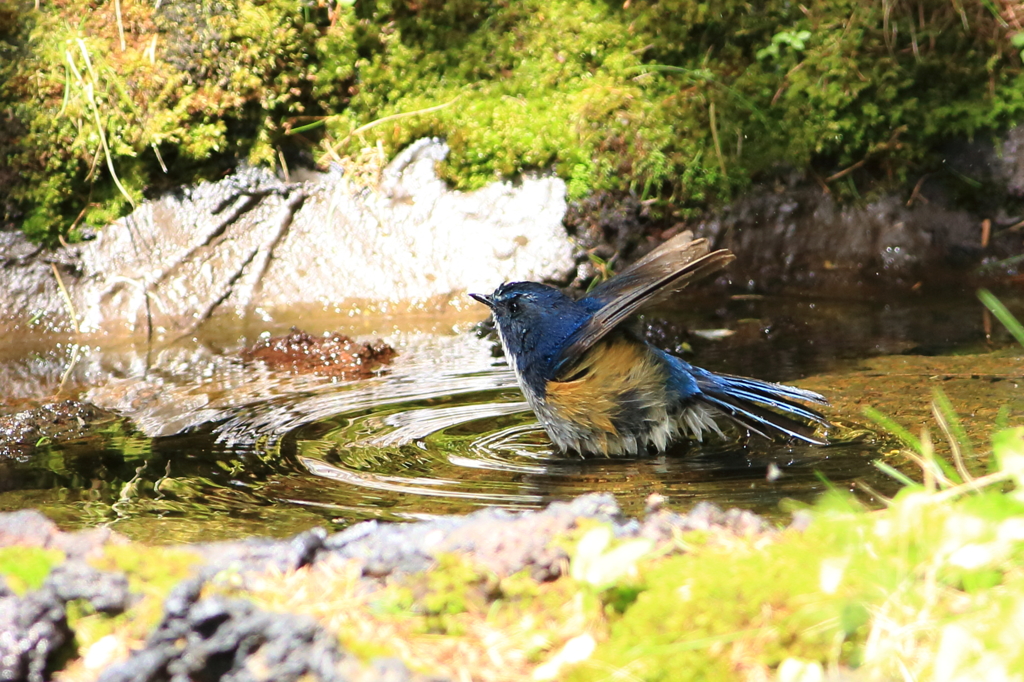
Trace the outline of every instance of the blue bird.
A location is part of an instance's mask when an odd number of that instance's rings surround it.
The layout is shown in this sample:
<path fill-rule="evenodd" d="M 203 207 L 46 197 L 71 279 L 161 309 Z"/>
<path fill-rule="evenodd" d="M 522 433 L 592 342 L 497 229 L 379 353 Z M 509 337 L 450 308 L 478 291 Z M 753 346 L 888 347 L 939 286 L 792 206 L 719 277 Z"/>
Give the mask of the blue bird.
<path fill-rule="evenodd" d="M 709 371 L 692 365 L 649 344 L 624 322 L 643 308 L 666 299 L 692 281 L 714 273 L 736 259 L 729 250 L 710 251 L 707 239 L 694 240 L 688 231 L 673 238 L 630 267 L 576 301 L 552 286 L 531 282 L 511 282 L 500 285 L 491 295 L 469 294 L 491 309 L 504 353 L 532 410 L 559 450 L 602 455 L 635 455 L 652 447 L 661 452 L 680 437 L 702 441 L 708 433 L 725 437 L 715 418 L 723 415 L 746 430 L 770 439 L 794 439 L 817 446 L 826 444 L 814 431 L 831 426 L 822 414 L 795 401 L 828 405 L 823 396 L 805 389 Z"/>

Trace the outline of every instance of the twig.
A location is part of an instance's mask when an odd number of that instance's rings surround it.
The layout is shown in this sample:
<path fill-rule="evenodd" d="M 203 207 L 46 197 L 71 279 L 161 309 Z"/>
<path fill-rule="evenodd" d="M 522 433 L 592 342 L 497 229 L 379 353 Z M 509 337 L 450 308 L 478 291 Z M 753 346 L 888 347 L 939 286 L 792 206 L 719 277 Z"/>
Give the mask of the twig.
<path fill-rule="evenodd" d="M 825 180 L 823 180 L 819 174 L 815 172 L 813 168 L 810 168 L 810 171 L 814 179 L 819 185 L 825 195 L 831 194 L 831 191 L 827 184 Z"/>
<path fill-rule="evenodd" d="M 954 8 L 958 13 L 961 19 L 962 24 L 965 31 L 969 31 L 970 29 L 968 19 L 965 11 L 961 3 L 957 0 L 952 0 L 952 4 Z"/>
<path fill-rule="evenodd" d="M 158 147 L 158 146 L 155 142 L 151 145 L 155 154 L 163 173 L 167 175 L 168 170 L 163 159 Z"/>
<path fill-rule="evenodd" d="M 71 372 L 77 363 L 79 358 L 81 349 L 80 345 L 76 343 L 77 344 L 73 344 L 73 352 L 71 360 L 62 374 L 58 388 L 55 395 L 60 395 L 67 380 Z"/>
<path fill-rule="evenodd" d="M 58 269 L 55 263 L 51 263 L 51 267 L 57 283 L 60 292 L 61 292 L 66 309 L 71 319 L 74 333 L 79 333 L 79 325 L 76 313 L 71 299 L 59 273 Z"/>
<path fill-rule="evenodd" d="M 408 117 L 432 112 L 440 110 L 449 106 L 459 99 L 461 95 L 457 95 L 455 98 L 443 104 L 414 111 L 394 114 L 381 118 L 359 127 L 352 131 L 340 142 L 328 149 L 328 153 L 334 155 L 335 149 L 344 145 L 354 136 L 362 133 L 386 122 Z"/>
<path fill-rule="evenodd" d="M 907 207 L 911 207 L 916 198 L 926 203 L 930 203 L 927 198 L 920 194 L 921 187 L 922 187 L 929 174 L 925 174 L 917 182 L 906 204 Z"/>
<path fill-rule="evenodd" d="M 1005 233 L 1012 232 L 1016 232 L 1020 230 L 1024 225 L 1024 219 L 1008 227 L 998 231 L 992 236 L 999 237 Z"/>
<path fill-rule="evenodd" d="M 158 36 L 154 35 L 151 42 L 150 46 L 144 51 L 144 56 L 148 57 L 151 64 L 155 64 L 156 58 L 155 54 L 156 50 L 157 42 L 157 37 Z"/>
<path fill-rule="evenodd" d="M 946 416 L 937 403 L 933 402 L 931 407 L 934 418 L 944 433 L 949 444 L 953 461 L 956 469 L 960 475 L 964 483 L 973 483 L 975 479 L 967 468 L 964 459 L 960 443 L 953 433 L 951 426 L 946 418 Z"/>
<path fill-rule="evenodd" d="M 827 184 L 828 183 L 842 178 L 866 164 L 867 160 L 866 158 L 860 161 L 855 163 L 849 167 L 830 176 L 824 179 Z"/>
<path fill-rule="evenodd" d="M 126 43 L 124 33 L 124 28 L 122 19 L 121 6 L 120 0 L 115 0 L 114 4 L 120 42 L 120 49 L 123 53 L 126 49 Z"/>
<path fill-rule="evenodd" d="M 930 492 L 934 492 L 938 489 L 936 483 L 939 478 L 937 475 L 937 466 L 935 462 L 934 449 L 931 439 L 930 431 L 927 427 L 923 427 L 921 440 L 922 446 L 922 454 L 918 460 L 916 454 L 907 452 L 910 457 L 921 466 L 923 473 L 923 482 L 926 489 Z M 953 485 L 953 482 L 948 480 L 943 475 L 942 479 L 947 484 L 942 487 L 947 487 Z"/>
<path fill-rule="evenodd" d="M 854 484 L 863 491 L 875 498 L 887 506 L 890 506 L 892 502 L 891 498 L 886 497 L 867 484 L 860 480 L 855 480 Z"/>
<path fill-rule="evenodd" d="M 928 496 L 928 501 L 936 503 L 942 503 L 954 498 L 966 492 L 974 492 L 984 487 L 994 483 L 1010 480 L 1013 476 L 1010 472 L 1000 471 L 973 479 L 971 482 L 958 485 Z"/>
<path fill-rule="evenodd" d="M 921 61 L 920 57 L 916 31 L 913 19 L 909 21 L 911 35 L 911 39 L 912 51 L 917 62 Z"/>
<path fill-rule="evenodd" d="M 713 101 L 710 105 L 710 122 L 712 137 L 721 172 L 724 178 L 728 178 L 724 160 L 719 139 L 716 120 L 715 105 Z"/>
<path fill-rule="evenodd" d="M 286 160 L 285 156 L 280 146 L 277 150 L 279 159 L 283 173 L 285 183 L 290 184 L 290 175 L 288 166 Z"/>
<path fill-rule="evenodd" d="M 92 161 L 90 165 L 89 171 L 85 177 L 85 182 L 90 182 L 92 179 L 94 174 L 100 157 L 103 150 L 102 144 L 98 144 L 95 152 L 93 155 Z"/>
<path fill-rule="evenodd" d="M 67 231 L 69 233 L 75 229 L 86 213 L 92 204 L 88 203 L 83 208 L 75 219 L 70 226 Z"/>
<path fill-rule="evenodd" d="M 116 186 L 132 207 L 136 208 L 135 202 L 121 183 L 114 168 L 105 132 L 100 116 L 94 93 L 94 85 L 97 81 L 83 40 L 78 37 L 77 42 L 83 55 L 84 60 L 93 82 L 86 83 L 77 68 L 71 55 L 70 51 L 66 51 L 66 56 L 71 69 L 82 86 L 91 109 L 92 109 L 109 171 Z"/>
<path fill-rule="evenodd" d="M 62 101 L 62 105 L 56 116 L 59 117 L 63 115 L 69 102 L 70 94 L 70 87 L 71 85 L 67 67 L 64 67 L 64 89 Z"/>
<path fill-rule="evenodd" d="M 883 145 L 877 146 L 868 151 L 868 155 L 860 161 L 847 168 L 832 175 L 824 180 L 828 183 L 840 179 L 865 164 L 871 156 L 878 152 L 885 150 L 890 150 L 894 148 L 898 148 L 898 137 L 907 130 L 907 125 L 902 125 L 893 130 L 888 141 Z"/>
<path fill-rule="evenodd" d="M 329 132 L 322 141 L 322 146 L 324 147 L 326 154 L 332 158 L 337 165 L 343 165 L 343 160 L 335 150 L 333 145 L 329 142 Z M 339 144 L 336 146 L 340 146 L 340 142 Z"/>

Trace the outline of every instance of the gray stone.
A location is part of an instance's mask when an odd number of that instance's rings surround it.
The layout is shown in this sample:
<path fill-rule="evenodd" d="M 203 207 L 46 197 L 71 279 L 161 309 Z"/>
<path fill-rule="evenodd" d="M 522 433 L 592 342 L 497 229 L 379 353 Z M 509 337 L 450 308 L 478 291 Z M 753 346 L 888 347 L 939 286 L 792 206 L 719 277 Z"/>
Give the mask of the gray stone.
<path fill-rule="evenodd" d="M 422 140 L 400 154 L 383 172 L 376 187 L 358 186 L 338 166 L 326 173 L 307 172 L 287 184 L 265 169 L 245 168 L 218 182 L 209 182 L 141 204 L 132 214 L 101 230 L 96 239 L 61 252 L 60 279 L 70 294 L 81 330 L 88 333 L 189 334 L 213 314 L 224 310 L 242 315 L 305 306 L 342 310 L 371 303 L 407 304 L 442 303 L 467 291 L 490 291 L 502 281 L 517 279 L 564 279 L 574 271 L 573 253 L 561 220 L 566 210 L 565 183 L 554 176 L 528 175 L 517 183 L 497 182 L 474 192 L 452 191 L 436 174 L 436 164 L 446 156 L 448 147 L 438 140 Z M 22 322 L 39 313 L 65 320 L 68 316 L 51 266 L 15 235 L 6 233 L 0 283 L 9 293 L 0 302 L 0 317 Z"/>

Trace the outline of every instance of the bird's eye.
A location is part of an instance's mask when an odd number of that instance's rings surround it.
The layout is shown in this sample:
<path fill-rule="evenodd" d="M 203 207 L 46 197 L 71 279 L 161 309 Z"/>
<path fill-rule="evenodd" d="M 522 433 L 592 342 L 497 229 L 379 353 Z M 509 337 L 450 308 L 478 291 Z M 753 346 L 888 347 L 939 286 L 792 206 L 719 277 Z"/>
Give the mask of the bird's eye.
<path fill-rule="evenodd" d="M 520 308 L 518 298 L 514 298 L 509 301 L 508 306 L 508 310 L 509 314 L 514 316 L 519 314 Z"/>

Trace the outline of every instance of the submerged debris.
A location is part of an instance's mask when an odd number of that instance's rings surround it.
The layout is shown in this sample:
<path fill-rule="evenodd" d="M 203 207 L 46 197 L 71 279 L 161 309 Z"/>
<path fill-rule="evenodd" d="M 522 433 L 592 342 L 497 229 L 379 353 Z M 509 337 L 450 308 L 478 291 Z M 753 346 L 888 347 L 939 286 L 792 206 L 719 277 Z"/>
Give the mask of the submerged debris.
<path fill-rule="evenodd" d="M 38 407 L 13 414 L 0 416 L 0 459 L 7 458 L 19 459 L 28 456 L 35 447 L 57 441 L 70 440 L 88 435 L 96 422 L 114 418 L 111 413 L 87 403 L 71 400 L 65 400 L 45 404 Z"/>
<path fill-rule="evenodd" d="M 382 341 L 361 344 L 342 334 L 335 333 L 318 338 L 294 328 L 287 336 L 264 339 L 241 352 L 242 359 L 247 362 L 258 360 L 274 369 L 287 369 L 294 373 L 312 373 L 349 379 L 367 378 L 391 362 L 397 352 Z"/>

